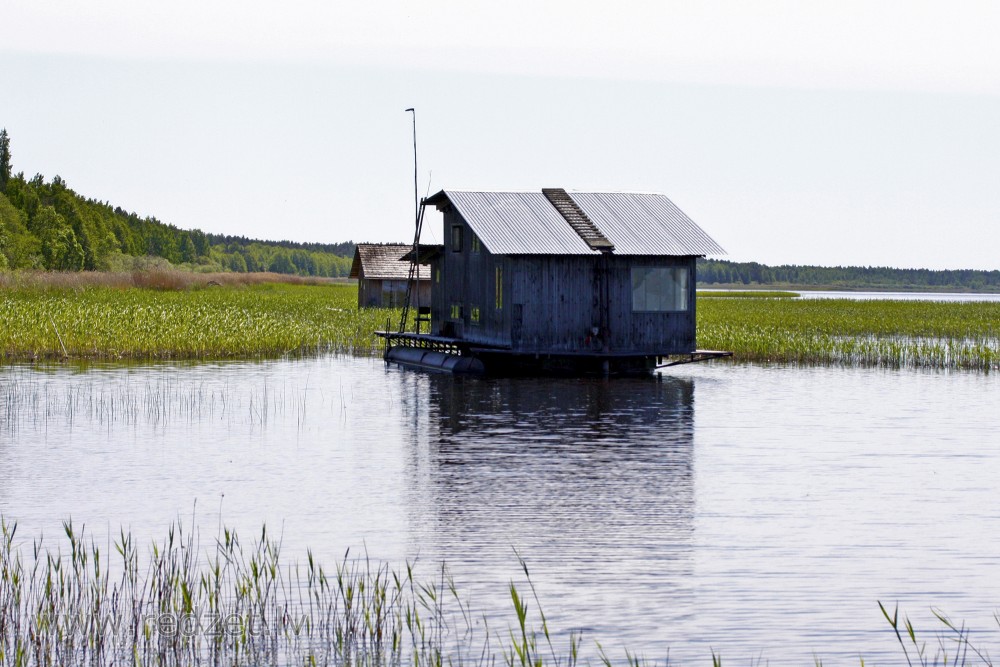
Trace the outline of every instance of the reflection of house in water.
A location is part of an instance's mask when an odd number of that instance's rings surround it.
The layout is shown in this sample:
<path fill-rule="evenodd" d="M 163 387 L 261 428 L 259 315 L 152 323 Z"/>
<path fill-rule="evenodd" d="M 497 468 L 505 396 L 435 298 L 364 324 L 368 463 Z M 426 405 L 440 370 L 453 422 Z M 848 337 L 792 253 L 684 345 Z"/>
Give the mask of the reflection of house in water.
<path fill-rule="evenodd" d="M 399 260 L 412 248 L 404 244 L 383 244 L 359 243 L 356 248 L 351 270 L 349 277 L 358 280 L 358 307 L 380 307 L 393 308 L 402 307 L 405 301 L 410 264 Z M 423 268 L 419 277 L 419 293 L 420 303 L 430 304 L 430 281 L 427 269 Z"/>
<path fill-rule="evenodd" d="M 408 374 L 412 384 L 403 393 L 405 418 L 415 424 L 408 478 L 411 485 L 409 518 L 412 547 L 432 562 L 444 558 L 456 569 L 456 579 L 466 581 L 463 571 L 492 573 L 490 579 L 518 576 L 513 546 L 529 563 L 551 626 L 562 630 L 587 627 L 590 638 L 606 639 L 614 618 L 648 619 L 635 629 L 660 636 L 677 610 L 689 609 L 695 548 L 694 381 L 687 377 L 644 377 L 613 380 L 549 378 L 492 378 Z M 510 603 L 501 591 L 473 587 L 470 593 L 477 604 L 503 611 Z M 610 640 L 625 640 L 618 626 Z"/>
<path fill-rule="evenodd" d="M 545 548 L 557 548 L 560 539 L 581 539 L 629 548 L 664 540 L 681 549 L 690 535 L 694 501 L 692 468 L 694 385 L 691 379 L 670 377 L 623 379 L 617 381 L 513 378 L 490 380 L 431 375 L 420 395 L 412 396 L 412 409 L 427 417 L 426 430 L 418 439 L 426 480 L 434 487 L 420 493 L 434 498 L 433 507 L 425 508 L 428 517 L 436 516 L 451 529 L 475 539 L 497 534 L 494 525 L 507 525 L 510 538 L 535 540 Z"/>

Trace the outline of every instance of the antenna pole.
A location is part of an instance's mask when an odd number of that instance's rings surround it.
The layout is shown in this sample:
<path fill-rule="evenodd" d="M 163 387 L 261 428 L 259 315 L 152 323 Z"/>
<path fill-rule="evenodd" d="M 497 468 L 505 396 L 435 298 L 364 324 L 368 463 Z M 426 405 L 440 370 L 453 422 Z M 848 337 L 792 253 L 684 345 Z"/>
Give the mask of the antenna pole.
<path fill-rule="evenodd" d="M 415 113 L 414 107 L 403 110 L 412 114 L 413 128 L 414 172 L 415 231 L 413 245 L 413 258 L 410 268 L 405 300 L 399 328 L 400 333 L 404 332 L 410 306 L 411 294 L 414 286 L 416 286 L 416 295 L 415 299 L 417 310 L 417 317 L 415 323 L 416 333 L 420 333 L 420 292 L 419 282 L 420 276 L 419 245 L 422 223 L 422 209 L 419 198 L 417 151 Z"/>
<path fill-rule="evenodd" d="M 415 216 L 419 216 L 418 174 L 417 153 L 416 127 L 415 118 L 415 108 L 407 108 L 404 112 L 410 112 L 412 116 L 414 163 L 414 190 Z"/>

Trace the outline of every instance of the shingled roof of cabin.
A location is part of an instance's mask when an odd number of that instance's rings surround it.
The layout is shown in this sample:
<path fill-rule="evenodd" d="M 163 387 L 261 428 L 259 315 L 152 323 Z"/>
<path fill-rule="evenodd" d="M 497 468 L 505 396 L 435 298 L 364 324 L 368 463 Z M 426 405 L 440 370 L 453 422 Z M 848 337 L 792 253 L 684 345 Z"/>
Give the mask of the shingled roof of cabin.
<path fill-rule="evenodd" d="M 442 190 L 425 201 L 433 206 L 453 205 L 490 252 L 496 254 L 556 254 L 593 255 L 599 252 L 543 192 L 493 192 Z M 725 250 L 664 195 L 652 193 L 605 192 L 569 192 L 565 193 L 580 212 L 613 247 L 613 255 L 651 255 L 696 256 L 725 254 Z"/>
<path fill-rule="evenodd" d="M 413 248 L 409 244 L 382 244 L 360 243 L 357 245 L 349 277 L 382 280 L 408 280 L 410 263 L 399 260 Z"/>

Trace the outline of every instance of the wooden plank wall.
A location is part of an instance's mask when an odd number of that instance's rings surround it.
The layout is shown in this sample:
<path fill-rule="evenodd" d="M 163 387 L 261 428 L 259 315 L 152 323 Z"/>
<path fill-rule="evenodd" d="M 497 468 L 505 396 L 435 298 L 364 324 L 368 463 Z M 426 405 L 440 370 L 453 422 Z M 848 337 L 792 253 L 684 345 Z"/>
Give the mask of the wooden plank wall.
<path fill-rule="evenodd" d="M 495 256 L 484 247 L 473 253 L 473 231 L 452 207 L 444 211 L 444 254 L 433 265 L 432 331 L 437 334 L 454 335 L 473 342 L 512 346 L 516 350 L 534 352 L 560 352 L 601 351 L 601 341 L 590 332 L 601 325 L 602 266 L 606 267 L 609 301 L 607 313 L 610 351 L 655 354 L 691 352 L 695 349 L 695 257 L 609 257 L 604 261 L 598 256 L 549 255 Z M 632 312 L 631 270 L 633 266 L 684 266 L 689 270 L 687 311 L 666 313 Z M 452 226 L 461 226 L 463 246 L 460 253 L 452 250 Z M 502 272 L 502 308 L 496 308 L 496 273 L 498 266 Z M 462 305 L 462 318 L 451 318 L 451 304 Z M 472 322 L 472 309 L 479 307 L 479 324 Z M 437 282 L 437 270 L 441 271 L 441 282 Z"/>

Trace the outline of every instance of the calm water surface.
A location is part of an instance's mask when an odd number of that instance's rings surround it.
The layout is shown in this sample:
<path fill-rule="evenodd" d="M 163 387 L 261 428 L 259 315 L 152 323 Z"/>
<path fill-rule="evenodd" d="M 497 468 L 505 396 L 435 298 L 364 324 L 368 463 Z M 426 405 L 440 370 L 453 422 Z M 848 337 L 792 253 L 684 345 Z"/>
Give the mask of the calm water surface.
<path fill-rule="evenodd" d="M 752 366 L 720 363 L 675 369 L 671 375 L 634 380 L 473 379 L 403 371 L 374 360 L 326 357 L 312 360 L 72 370 L 4 367 L 0 376 L 0 513 L 19 522 L 24 541 L 43 534 L 56 545 L 66 517 L 100 536 L 124 526 L 143 539 L 161 538 L 178 516 L 213 536 L 220 521 L 252 535 L 264 524 L 282 532 L 285 558 L 303 560 L 307 546 L 330 566 L 349 548 L 398 565 L 414 557 L 429 574 L 443 559 L 476 608 L 491 614 L 508 614 L 507 582 L 523 580 L 513 549 L 526 559 L 551 625 L 562 632 L 582 629 L 590 655 L 596 639 L 617 659 L 627 647 L 659 662 L 710 664 L 712 648 L 731 663 L 812 664 L 814 654 L 830 665 L 903 661 L 875 601 L 898 602 L 921 630 L 933 630 L 931 606 L 983 633 L 978 642 L 1000 648 L 1000 631 L 992 616 L 1000 604 L 1000 376 L 989 374 Z"/>
<path fill-rule="evenodd" d="M 979 301 L 996 302 L 1000 301 L 1000 293 L 965 293 L 931 292 L 847 291 L 841 291 L 793 289 L 800 299 L 837 299 L 872 300 L 934 301 L 947 302 L 975 302 Z M 732 290 L 718 289 L 705 289 L 699 288 L 697 292 L 727 292 Z M 746 290 L 750 292 L 769 290 Z"/>

